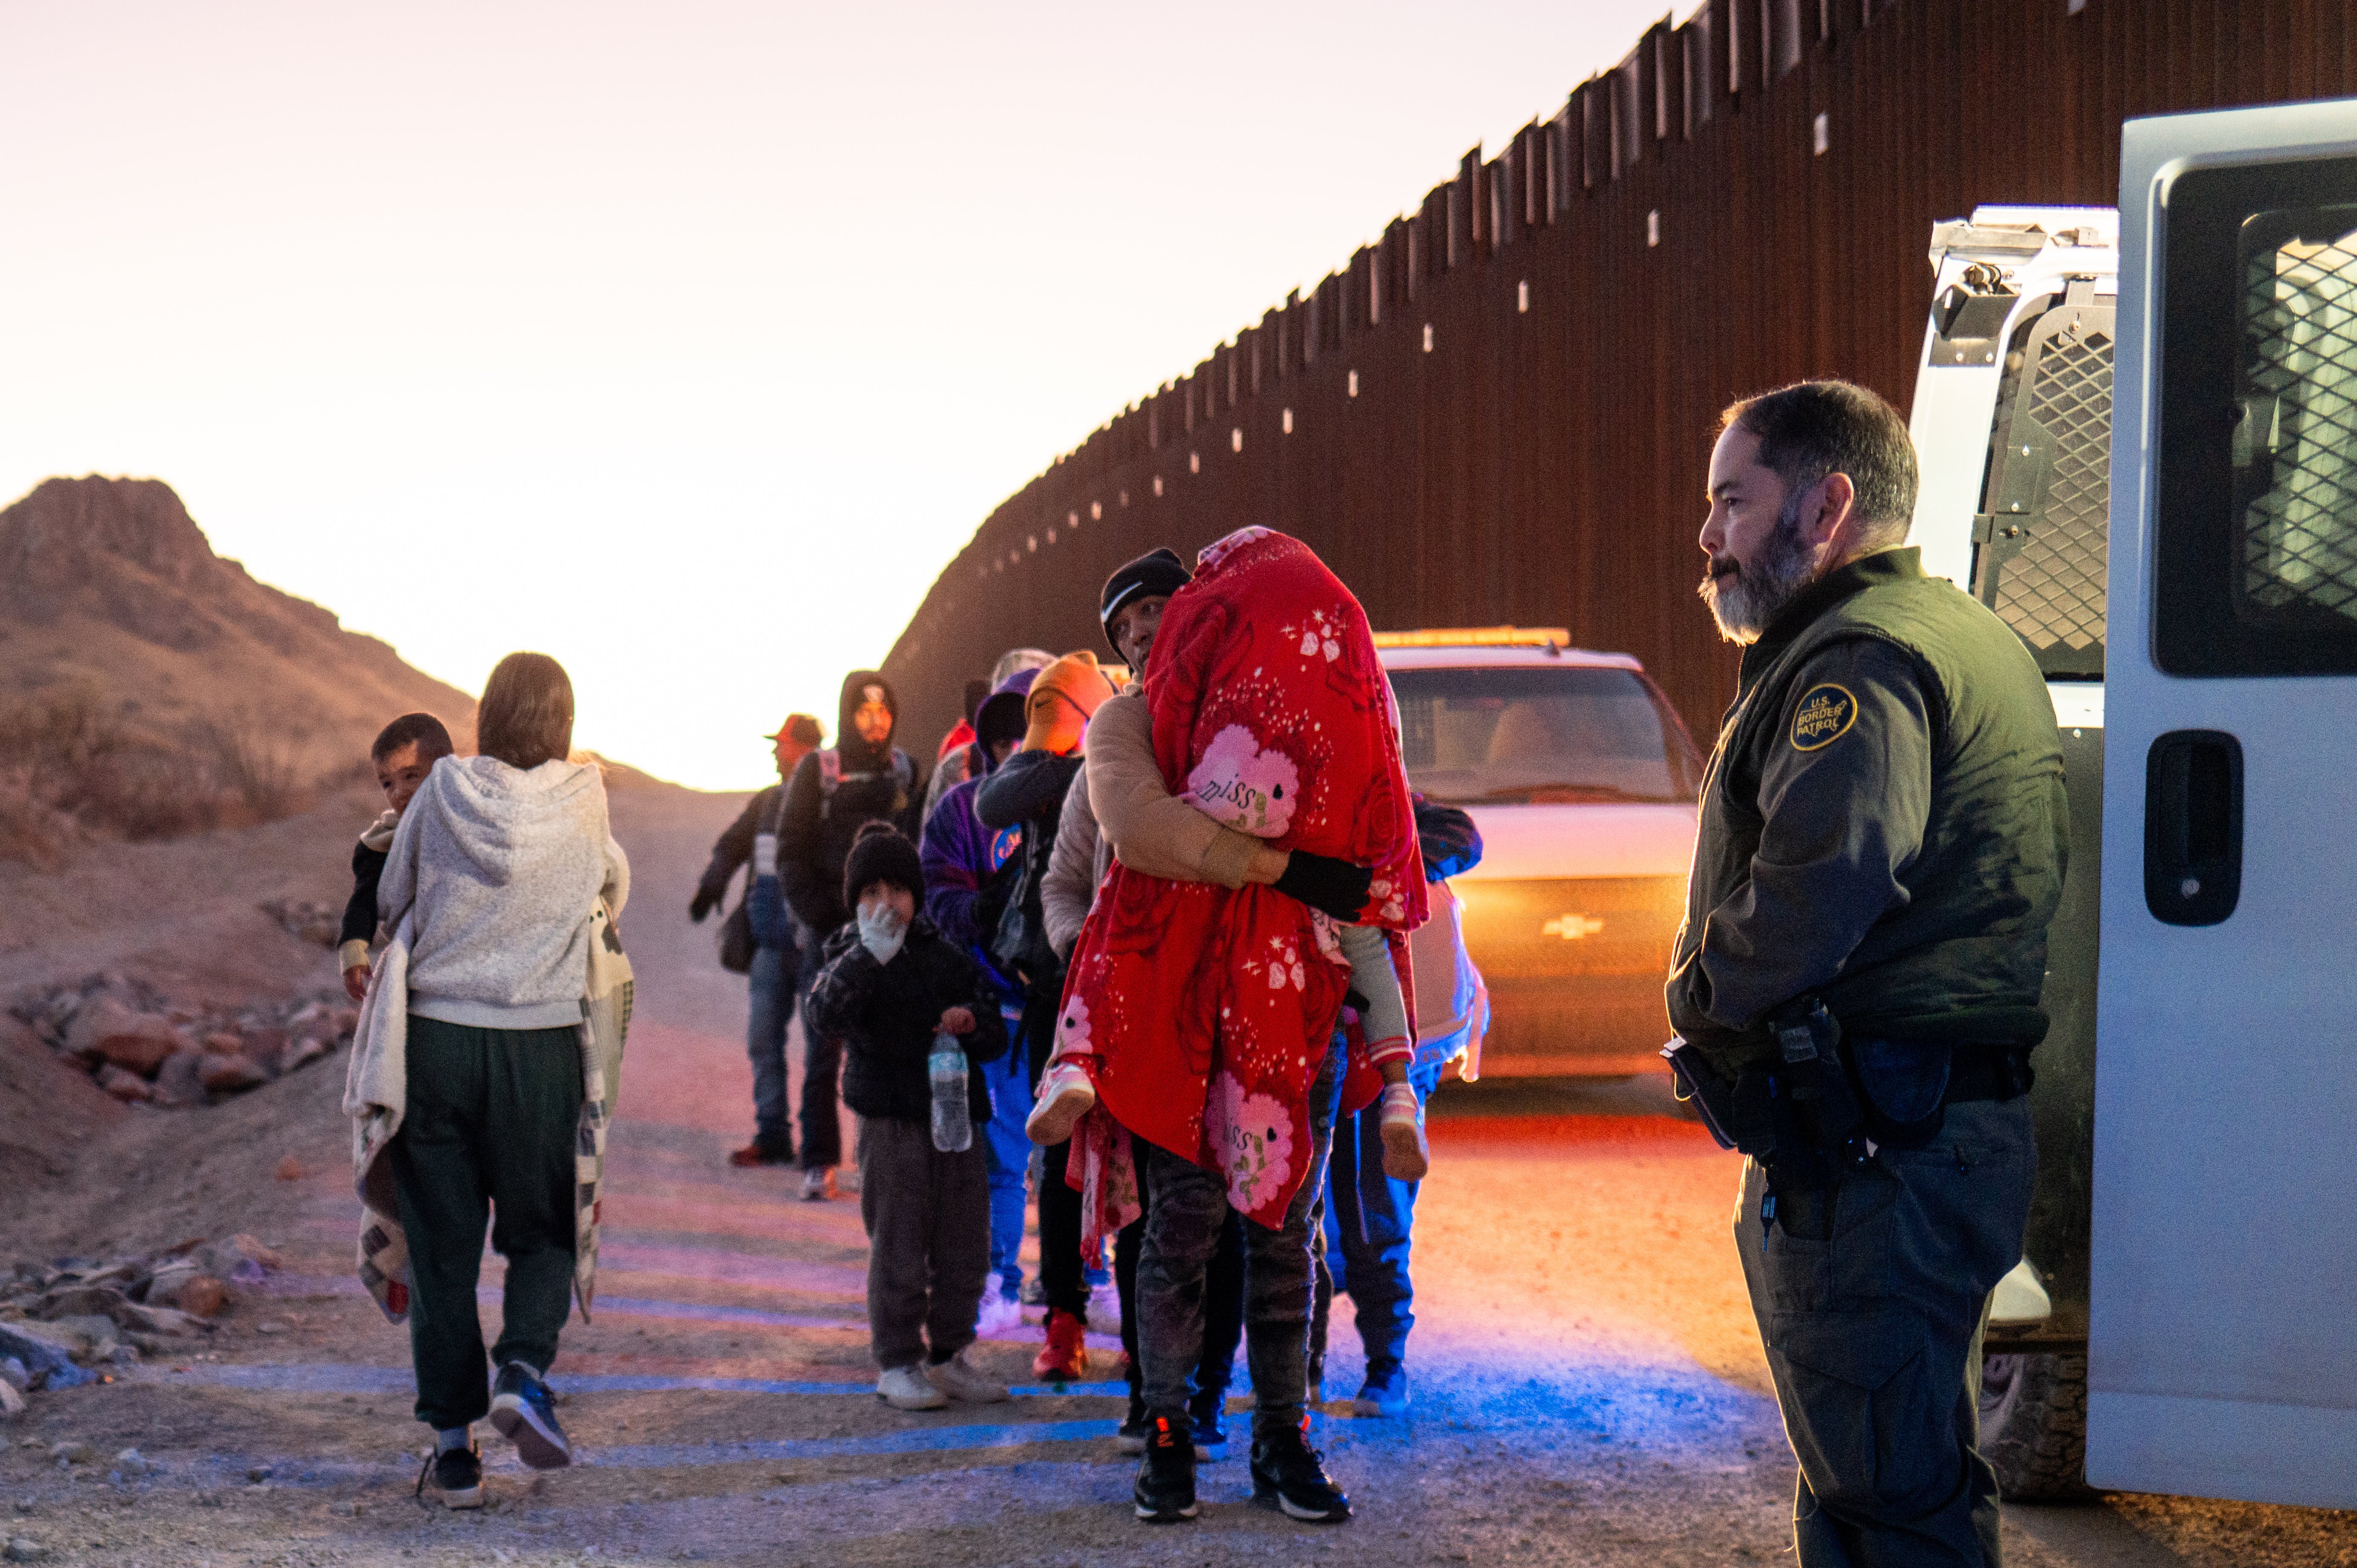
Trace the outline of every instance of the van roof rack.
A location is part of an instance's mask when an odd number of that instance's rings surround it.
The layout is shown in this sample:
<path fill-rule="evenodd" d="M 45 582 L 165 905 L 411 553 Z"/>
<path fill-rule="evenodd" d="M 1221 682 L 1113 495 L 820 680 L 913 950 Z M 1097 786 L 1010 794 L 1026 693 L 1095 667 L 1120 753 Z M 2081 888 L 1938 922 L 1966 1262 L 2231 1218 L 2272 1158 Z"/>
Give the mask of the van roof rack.
<path fill-rule="evenodd" d="M 1571 646 L 1567 628 L 1541 628 L 1509 626 L 1461 628 L 1439 628 L 1373 633 L 1374 643 L 1378 649 L 1463 647 L 1548 647 L 1559 650 Z"/>

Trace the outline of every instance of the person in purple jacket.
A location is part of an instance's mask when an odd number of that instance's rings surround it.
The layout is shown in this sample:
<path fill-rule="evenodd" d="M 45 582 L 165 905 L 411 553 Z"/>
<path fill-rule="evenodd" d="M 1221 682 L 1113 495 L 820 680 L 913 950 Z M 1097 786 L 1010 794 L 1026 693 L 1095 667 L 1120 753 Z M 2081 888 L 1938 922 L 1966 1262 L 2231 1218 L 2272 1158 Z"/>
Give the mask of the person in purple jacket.
<path fill-rule="evenodd" d="M 1026 701 L 1038 670 L 1029 668 L 1012 674 L 977 708 L 974 724 L 981 772 L 944 792 L 923 825 L 920 852 L 925 885 L 925 911 L 946 940 L 973 955 L 997 987 L 1010 1032 L 1020 1024 L 1024 990 L 1017 979 L 1002 972 L 987 950 L 1020 873 L 1023 826 L 996 831 L 982 824 L 974 805 L 984 780 L 1021 744 L 1026 729 Z M 997 1275 L 998 1316 L 1008 1320 L 1018 1315 L 1030 1142 L 1024 1129 L 1032 1103 L 1027 1061 L 1020 1053 L 1012 1051 L 977 1069 L 990 1092 L 993 1117 L 982 1127 L 990 1164 L 991 1268 Z"/>

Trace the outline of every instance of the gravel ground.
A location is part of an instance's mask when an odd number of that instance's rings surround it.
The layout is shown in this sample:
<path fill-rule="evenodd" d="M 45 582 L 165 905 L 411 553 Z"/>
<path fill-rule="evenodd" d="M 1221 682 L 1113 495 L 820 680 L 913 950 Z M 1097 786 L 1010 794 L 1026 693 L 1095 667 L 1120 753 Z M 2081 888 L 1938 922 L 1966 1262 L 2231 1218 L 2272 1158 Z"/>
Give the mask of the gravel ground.
<path fill-rule="evenodd" d="M 237 1305 L 213 1339 L 96 1386 L 37 1398 L 32 1412 L 0 1429 L 0 1541 L 27 1560 L 159 1567 L 332 1563 L 1097 1564 L 1231 1563 L 1719 1564 L 1783 1557 L 1792 1473 L 1726 1230 L 1736 1171 L 1693 1127 L 1668 1117 L 1657 1086 L 1451 1086 L 1435 1106 L 1436 1169 L 1419 1215 L 1414 1415 L 1362 1422 L 1329 1403 L 1315 1436 L 1358 1509 L 1347 1526 L 1305 1527 L 1250 1506 L 1243 1454 L 1203 1468 L 1204 1518 L 1159 1530 L 1135 1523 L 1125 1504 L 1134 1464 L 1111 1451 L 1121 1408 L 1104 1338 L 1100 1382 L 925 1415 L 898 1414 L 873 1399 L 860 1296 L 864 1251 L 854 1201 L 799 1203 L 791 1172 L 729 1170 L 720 1156 L 748 1131 L 740 985 L 712 967 L 708 937 L 677 918 L 703 852 L 733 800 L 633 822 L 616 812 L 639 869 L 630 929 L 642 988 L 616 1133 L 597 1321 L 569 1327 L 554 1378 L 583 1464 L 534 1476 L 486 1430 L 491 1507 L 465 1516 L 412 1500 L 423 1430 L 410 1418 L 405 1334 L 383 1322 L 350 1277 L 352 1204 L 336 1064 L 324 1064 L 211 1112 L 132 1117 L 84 1157 L 74 1191 L 37 1211 L 5 1209 L 10 1251 L 38 1253 L 160 1244 L 199 1230 L 251 1230 L 285 1253 L 286 1269 Z M 2174 1498 L 2117 1496 L 2083 1508 L 2008 1509 L 2008 1557 L 2018 1564 L 2357 1564 L 2357 1516 Z M 1040 1330 L 1027 1323 L 986 1338 L 976 1359 L 1009 1382 L 1024 1379 Z M 1358 1373 L 1344 1305 L 1328 1391 L 1347 1397 Z M 161 1473 L 125 1475 L 113 1457 L 132 1445 Z M 84 1444 L 89 1462 L 59 1464 L 58 1444 Z M 271 1179 L 287 1154 L 309 1175 Z"/>

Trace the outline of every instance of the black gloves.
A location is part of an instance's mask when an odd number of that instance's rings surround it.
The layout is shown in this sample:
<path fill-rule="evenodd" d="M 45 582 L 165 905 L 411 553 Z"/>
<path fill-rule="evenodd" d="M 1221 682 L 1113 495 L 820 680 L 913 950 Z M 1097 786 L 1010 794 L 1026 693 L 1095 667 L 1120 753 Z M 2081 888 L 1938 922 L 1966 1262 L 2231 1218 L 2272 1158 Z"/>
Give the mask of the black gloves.
<path fill-rule="evenodd" d="M 1373 876 L 1372 870 L 1349 862 L 1297 849 L 1290 853 L 1286 871 L 1274 885 L 1275 889 L 1345 924 L 1355 922 L 1368 897 Z"/>
<path fill-rule="evenodd" d="M 689 917 L 692 923 L 698 923 L 718 905 L 721 896 L 700 887 L 689 906 Z"/>

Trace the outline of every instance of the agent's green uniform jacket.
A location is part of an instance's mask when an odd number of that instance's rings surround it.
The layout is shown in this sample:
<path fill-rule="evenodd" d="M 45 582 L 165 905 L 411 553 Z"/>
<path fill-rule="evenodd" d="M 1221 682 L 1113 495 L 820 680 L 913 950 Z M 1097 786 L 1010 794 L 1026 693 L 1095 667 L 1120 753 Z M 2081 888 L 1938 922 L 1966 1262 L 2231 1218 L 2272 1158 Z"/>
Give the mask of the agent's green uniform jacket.
<path fill-rule="evenodd" d="M 2035 1046 L 2048 1026 L 2040 1004 L 2048 926 L 2061 897 L 2069 831 L 2059 735 L 2040 670 L 2013 631 L 1962 589 L 1923 575 L 1916 548 L 1878 552 L 1835 571 L 1805 593 L 1742 658 L 1738 688 L 1705 781 L 1692 882 L 1666 991 L 1671 1025 L 1724 1073 L 1775 1049 L 1762 1019 L 1791 998 L 1816 992 L 1849 1035 L 1961 1046 Z"/>

